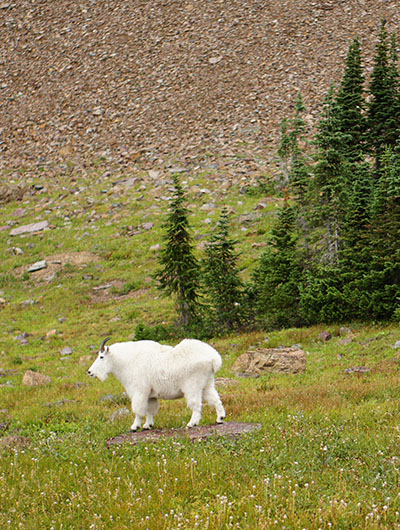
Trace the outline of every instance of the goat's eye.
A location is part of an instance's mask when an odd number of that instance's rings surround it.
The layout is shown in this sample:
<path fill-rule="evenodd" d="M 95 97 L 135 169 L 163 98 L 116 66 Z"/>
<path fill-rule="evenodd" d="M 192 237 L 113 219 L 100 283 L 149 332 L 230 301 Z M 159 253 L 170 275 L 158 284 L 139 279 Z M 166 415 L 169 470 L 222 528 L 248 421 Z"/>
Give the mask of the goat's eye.
<path fill-rule="evenodd" d="M 102 360 L 103 358 L 104 360 L 104 356 L 103 356 L 98 357 Z"/>

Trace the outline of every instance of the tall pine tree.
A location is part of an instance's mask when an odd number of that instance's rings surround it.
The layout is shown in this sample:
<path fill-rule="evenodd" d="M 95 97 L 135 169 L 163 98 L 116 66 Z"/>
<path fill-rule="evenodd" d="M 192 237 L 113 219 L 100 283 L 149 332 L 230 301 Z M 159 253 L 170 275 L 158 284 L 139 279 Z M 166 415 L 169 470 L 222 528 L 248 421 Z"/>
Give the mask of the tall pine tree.
<path fill-rule="evenodd" d="M 340 129 L 343 135 L 341 148 L 346 158 L 351 161 L 359 161 L 362 157 L 362 152 L 365 148 L 366 134 L 366 119 L 364 115 L 364 78 L 361 61 L 361 51 L 359 41 L 357 37 L 352 43 L 349 48 L 346 60 L 345 70 L 337 93 L 336 100 L 339 115 Z"/>
<path fill-rule="evenodd" d="M 390 45 L 389 36 L 386 27 L 386 20 L 383 19 L 381 25 L 378 44 L 377 43 L 373 69 L 369 86 L 370 100 L 368 107 L 368 137 L 371 153 L 375 158 L 375 165 L 377 170 L 379 170 L 380 164 L 380 160 L 384 153 L 386 146 L 395 146 L 399 135 L 399 128 L 400 112 L 396 46 L 394 36 Z"/>

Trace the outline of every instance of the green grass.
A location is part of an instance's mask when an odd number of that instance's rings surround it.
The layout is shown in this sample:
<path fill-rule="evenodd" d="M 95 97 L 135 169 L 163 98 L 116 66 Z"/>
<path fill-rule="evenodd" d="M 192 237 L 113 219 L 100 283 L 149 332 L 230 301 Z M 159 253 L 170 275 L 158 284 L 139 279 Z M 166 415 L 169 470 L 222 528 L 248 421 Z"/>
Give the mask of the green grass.
<path fill-rule="evenodd" d="M 176 439 L 107 448 L 107 439 L 130 429 L 132 415 L 110 422 L 111 413 L 129 405 L 117 380 L 110 378 L 104 383 L 87 378 L 86 371 L 103 337 L 110 334 L 116 340 L 132 339 L 138 322 L 171 324 L 174 316 L 173 301 L 161 297 L 151 276 L 156 264 L 156 253 L 149 247 L 161 241 L 161 225 L 168 203 L 163 198 L 169 191 L 153 189 L 140 172 L 136 186 L 118 191 L 111 184 L 115 177 L 104 177 L 100 171 L 85 174 L 72 183 L 70 176 L 60 173 L 46 181 L 47 193 L 26 196 L 22 202 L 3 205 L 0 214 L 0 226 L 16 220 L 16 226 L 46 218 L 53 227 L 48 232 L 11 238 L 8 230 L 0 232 L 0 297 L 6 301 L 1 306 L 0 357 L 0 528 L 45 529 L 245 529 L 391 529 L 400 527 L 400 429 L 400 352 L 392 347 L 400 338 L 400 327 L 350 323 L 354 340 L 344 344 L 339 326 L 328 326 L 333 338 L 325 343 L 319 337 L 323 326 L 274 332 L 238 334 L 213 341 L 225 360 L 220 375 L 232 378 L 236 383 L 219 389 L 230 421 L 259 422 L 262 429 L 235 439 L 214 437 L 200 443 Z M 248 277 L 261 250 L 255 243 L 264 242 L 275 212 L 271 201 L 261 217 L 243 233 L 236 216 L 252 212 L 263 197 L 255 193 L 243 194 L 235 183 L 228 192 L 221 190 L 216 173 L 185 175 L 189 201 L 193 206 L 190 220 L 195 234 L 209 234 L 213 226 L 202 223 L 210 214 L 199 207 L 210 200 L 195 189 L 210 188 L 217 207 L 213 222 L 224 203 L 234 208 L 233 235 L 240 240 L 242 274 Z M 255 379 L 239 378 L 230 371 L 237 356 L 259 343 L 273 347 L 299 344 L 307 353 L 307 373 L 299 375 L 268 375 Z M 51 281 L 17 273 L 21 267 L 60 253 L 89 252 L 97 257 L 92 261 L 60 267 Z M 191 416 L 182 401 L 163 402 L 155 424 L 162 428 L 183 427 Z M 30 389 L 22 384 L 22 375 L 30 368 L 52 377 L 52 384 Z M 26 447 L 1 446 L 1 439 L 11 436 L 28 438 Z M 125 228 L 152 221 L 154 228 L 129 237 Z M 364 365 L 371 370 L 363 375 L 343 373 L 346 368 Z M 202 424 L 214 423 L 214 411 L 205 406 Z M 15 336 L 28 331 L 28 345 L 21 345 Z M 20 219 L 14 219 L 13 212 L 23 206 L 28 212 Z M 64 358 L 60 352 L 67 345 L 75 351 Z M 13 246 L 23 249 L 21 256 L 9 251 Z M 115 399 L 101 399 L 111 393 Z M 109 289 L 96 289 L 109 283 Z"/>

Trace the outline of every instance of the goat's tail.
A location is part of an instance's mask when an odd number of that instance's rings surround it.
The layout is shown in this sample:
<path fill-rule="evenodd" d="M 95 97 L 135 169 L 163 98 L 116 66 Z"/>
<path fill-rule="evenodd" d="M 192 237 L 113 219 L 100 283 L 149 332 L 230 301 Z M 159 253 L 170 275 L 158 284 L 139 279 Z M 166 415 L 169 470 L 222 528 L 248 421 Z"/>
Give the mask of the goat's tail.
<path fill-rule="evenodd" d="M 214 351 L 215 353 L 212 358 L 212 366 L 213 372 L 214 374 L 218 372 L 220 369 L 222 365 L 222 359 L 220 354 L 215 350 Z"/>

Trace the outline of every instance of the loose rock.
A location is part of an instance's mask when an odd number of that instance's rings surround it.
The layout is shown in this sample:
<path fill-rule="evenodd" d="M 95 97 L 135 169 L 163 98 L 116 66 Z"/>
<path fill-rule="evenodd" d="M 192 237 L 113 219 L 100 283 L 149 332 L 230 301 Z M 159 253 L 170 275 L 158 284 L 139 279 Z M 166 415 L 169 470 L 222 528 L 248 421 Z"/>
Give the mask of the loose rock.
<path fill-rule="evenodd" d="M 74 350 L 71 348 L 67 346 L 68 347 L 64 347 L 60 352 L 62 356 L 63 355 L 67 356 L 72 354 Z"/>
<path fill-rule="evenodd" d="M 42 260 L 40 261 L 33 263 L 35 264 L 30 265 L 28 269 L 27 270 L 28 273 L 36 272 L 41 270 L 47 268 L 47 264 L 46 260 Z"/>
<path fill-rule="evenodd" d="M 51 383 L 52 381 L 51 377 L 41 374 L 41 373 L 28 370 L 24 375 L 22 381 L 23 385 L 30 386 L 41 386 L 46 385 Z"/>
<path fill-rule="evenodd" d="M 331 340 L 332 336 L 332 334 L 331 333 L 327 331 L 322 331 L 319 336 L 320 340 L 324 341 L 328 341 Z"/>
<path fill-rule="evenodd" d="M 346 374 L 362 374 L 369 373 L 370 371 L 370 369 L 364 366 L 355 366 L 357 367 L 352 367 L 348 368 L 343 371 Z"/>
<path fill-rule="evenodd" d="M 185 428 L 163 430 L 159 429 L 151 430 L 144 430 L 137 432 L 131 432 L 128 434 L 123 434 L 115 437 L 108 440 L 107 447 L 109 448 L 114 445 L 118 445 L 126 443 L 132 444 L 136 444 L 142 441 L 158 441 L 166 438 L 183 439 L 194 441 L 201 441 L 213 436 L 234 437 L 249 433 L 258 430 L 263 426 L 259 423 L 247 423 L 225 422 L 224 423 L 215 425 L 205 425 L 189 429 Z"/>

